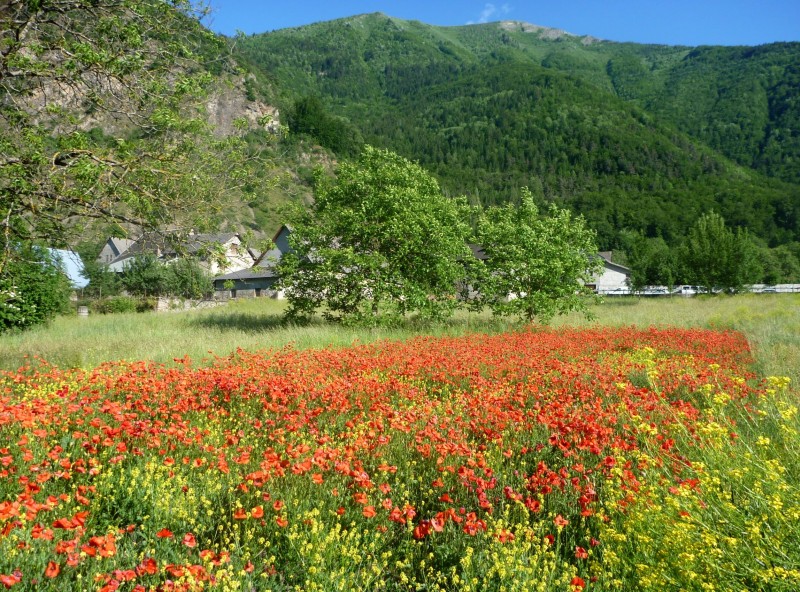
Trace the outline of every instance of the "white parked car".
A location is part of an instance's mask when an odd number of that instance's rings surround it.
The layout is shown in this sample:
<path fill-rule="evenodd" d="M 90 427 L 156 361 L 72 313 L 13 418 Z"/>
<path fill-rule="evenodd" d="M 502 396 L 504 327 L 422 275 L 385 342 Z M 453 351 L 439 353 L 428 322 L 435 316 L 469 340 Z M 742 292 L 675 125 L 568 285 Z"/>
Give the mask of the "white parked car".
<path fill-rule="evenodd" d="M 629 287 L 623 286 L 625 287 L 619 287 L 604 291 L 602 294 L 612 296 L 618 296 L 631 295 L 632 293 Z"/>
<path fill-rule="evenodd" d="M 701 286 L 693 285 L 682 285 L 676 287 L 672 292 L 672 294 L 686 296 L 693 296 L 699 294 L 708 293 L 708 291 L 705 287 Z"/>
<path fill-rule="evenodd" d="M 643 296 L 665 296 L 670 294 L 669 289 L 665 286 L 645 286 L 641 291 L 637 292 L 638 295 Z"/>

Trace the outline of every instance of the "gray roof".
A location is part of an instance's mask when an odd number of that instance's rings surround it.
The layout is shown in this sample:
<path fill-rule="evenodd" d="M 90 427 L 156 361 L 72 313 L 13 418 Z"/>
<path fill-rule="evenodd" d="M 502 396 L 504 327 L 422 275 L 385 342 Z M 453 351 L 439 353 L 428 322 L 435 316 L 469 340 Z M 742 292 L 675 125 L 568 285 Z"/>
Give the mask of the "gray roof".
<path fill-rule="evenodd" d="M 603 261 L 604 267 L 627 275 L 631 274 L 630 268 L 624 266 L 607 260 L 605 258 L 601 258 Z"/>
<path fill-rule="evenodd" d="M 108 241 L 117 255 L 124 253 L 128 249 L 136 242 L 134 239 L 123 238 L 111 237 Z"/>
<path fill-rule="evenodd" d="M 234 238 L 239 236 L 238 233 L 223 233 L 219 234 L 196 234 L 188 236 L 185 243 L 186 252 L 194 253 L 211 244 L 225 244 Z"/>
<path fill-rule="evenodd" d="M 277 271 L 274 267 L 268 268 L 257 266 L 214 277 L 214 281 L 221 281 L 243 279 L 254 279 L 278 277 Z"/>
<path fill-rule="evenodd" d="M 177 255 L 175 247 L 165 235 L 157 233 L 150 233 L 134 241 L 129 241 L 130 245 L 109 263 L 112 264 L 119 263 L 131 257 L 147 253 L 166 255 Z M 183 244 L 183 248 L 188 255 L 197 253 L 207 246 L 215 244 L 225 244 L 240 234 L 234 232 L 215 234 L 193 234 L 188 236 Z M 112 239 L 117 241 L 126 239 Z"/>
<path fill-rule="evenodd" d="M 256 264 L 249 268 L 214 277 L 214 281 L 222 280 L 220 281 L 243 279 L 253 279 L 277 277 L 279 275 L 276 269 L 277 263 L 281 260 L 282 252 L 276 248 L 263 253 L 256 263 Z"/>

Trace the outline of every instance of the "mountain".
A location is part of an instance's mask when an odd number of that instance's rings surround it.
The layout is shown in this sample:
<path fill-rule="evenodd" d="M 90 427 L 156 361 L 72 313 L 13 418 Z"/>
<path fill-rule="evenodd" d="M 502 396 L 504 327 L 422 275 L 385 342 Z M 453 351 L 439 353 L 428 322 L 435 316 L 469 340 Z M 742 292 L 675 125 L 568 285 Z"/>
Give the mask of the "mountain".
<path fill-rule="evenodd" d="M 584 214 L 599 233 L 602 248 L 618 247 L 620 230 L 630 229 L 676 241 L 702 212 L 715 209 L 732 225 L 746 227 L 771 245 L 800 241 L 800 42 L 750 47 L 680 47 L 618 43 L 514 21 L 455 27 L 437 27 L 375 13 L 235 39 L 235 55 L 274 83 L 276 101 L 294 129 L 338 140 L 342 151 L 350 148 L 341 138 L 348 135 L 417 160 L 438 177 L 445 191 L 488 204 L 517 199 L 520 186 L 530 186 L 541 201 L 555 201 Z"/>

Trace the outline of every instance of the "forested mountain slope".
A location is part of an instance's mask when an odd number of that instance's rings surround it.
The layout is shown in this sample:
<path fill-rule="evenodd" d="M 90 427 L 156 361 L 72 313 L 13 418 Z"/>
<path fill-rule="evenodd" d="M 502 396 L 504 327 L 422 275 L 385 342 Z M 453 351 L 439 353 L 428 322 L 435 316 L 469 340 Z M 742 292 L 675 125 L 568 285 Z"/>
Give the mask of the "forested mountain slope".
<path fill-rule="evenodd" d="M 331 116 L 323 121 L 337 123 L 337 136 L 349 134 L 417 160 L 439 177 L 445 190 L 491 204 L 515 198 L 520 187 L 528 184 L 542 199 L 557 200 L 585 214 L 599 232 L 603 247 L 615 247 L 620 229 L 634 229 L 669 240 L 682 235 L 699 214 L 714 208 L 731 224 L 746 227 L 773 245 L 800 239 L 800 145 L 797 122 L 800 111 L 797 84 L 800 44 L 778 44 L 753 48 L 691 48 L 614 43 L 515 22 L 443 28 L 372 14 L 236 39 L 237 54 L 276 81 L 285 111 L 295 110 L 302 125 L 304 100 L 316 96 Z"/>

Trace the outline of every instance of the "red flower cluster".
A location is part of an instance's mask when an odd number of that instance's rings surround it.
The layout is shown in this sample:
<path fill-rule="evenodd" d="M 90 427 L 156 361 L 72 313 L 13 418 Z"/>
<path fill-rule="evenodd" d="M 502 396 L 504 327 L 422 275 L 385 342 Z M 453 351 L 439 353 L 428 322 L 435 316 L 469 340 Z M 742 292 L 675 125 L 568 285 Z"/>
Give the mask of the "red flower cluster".
<path fill-rule="evenodd" d="M 189 573 L 193 582 L 209 581 L 208 564 L 240 560 L 211 550 L 218 523 L 195 529 L 177 521 L 158 525 L 136 519 L 148 512 L 105 505 L 96 491 L 100 477 L 112 467 L 141 467 L 151 460 L 175 482 L 174 499 L 201 495 L 190 476 L 199 471 L 235 485 L 214 521 L 229 517 L 223 528 L 253 528 L 269 539 L 279 539 L 293 519 L 292 506 L 269 493 L 292 490 L 287 483 L 328 504 L 332 512 L 402 536 L 431 540 L 446 530 L 473 538 L 486 534 L 488 516 L 503 505 L 523 504 L 533 518 L 547 515 L 553 538 L 594 515 L 598 501 L 597 478 L 616 472 L 631 496 L 640 488 L 641 466 L 618 459 L 648 440 L 670 451 L 669 424 L 698 416 L 694 397 L 702 385 L 713 382 L 739 400 L 751 396 L 748 347 L 740 334 L 694 330 L 628 329 L 530 331 L 496 336 L 433 338 L 314 351 L 242 352 L 195 369 L 186 361 L 172 368 L 143 362 L 106 364 L 90 372 L 47 368 L 0 375 L 0 542 L 16 535 L 21 552 L 0 560 L 0 582 L 7 587 L 73 576 L 95 564 L 110 566 L 97 580 L 108 591 L 126 581 L 144 588 L 179 589 L 174 581 Z M 564 552 L 578 565 L 596 541 L 585 538 Z M 154 545 L 173 559 L 165 568 L 155 558 L 137 559 Z M 513 542 L 515 533 L 506 529 L 491 535 L 502 543 Z M 649 364 L 658 366 L 657 384 L 652 384 Z M 644 348 L 654 352 L 649 361 L 640 355 Z M 584 581 L 576 576 L 571 585 L 583 589 Z M 568 498 L 577 512 L 566 516 Z M 411 497 L 392 498 L 398 490 Z"/>

